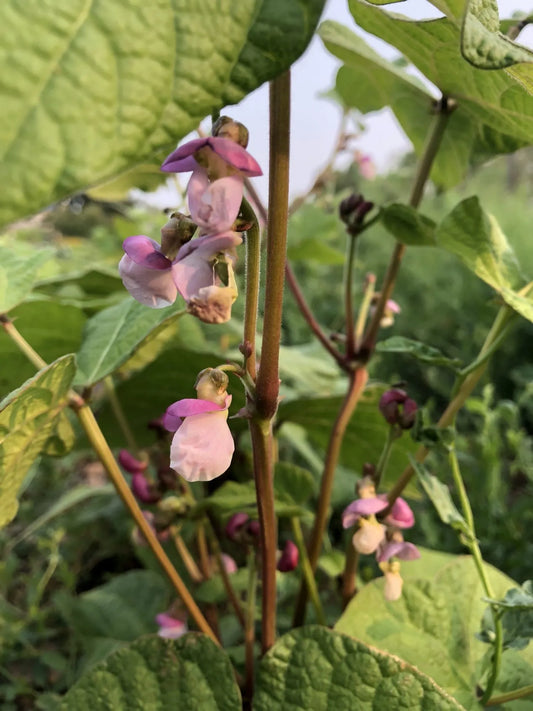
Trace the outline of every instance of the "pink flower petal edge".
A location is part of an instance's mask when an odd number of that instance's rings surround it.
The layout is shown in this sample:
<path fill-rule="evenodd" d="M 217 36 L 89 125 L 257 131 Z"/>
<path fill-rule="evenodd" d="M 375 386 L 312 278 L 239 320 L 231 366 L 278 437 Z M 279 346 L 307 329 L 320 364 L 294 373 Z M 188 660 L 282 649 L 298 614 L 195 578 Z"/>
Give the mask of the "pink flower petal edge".
<path fill-rule="evenodd" d="M 187 172 L 193 169 L 198 165 L 195 160 L 191 168 L 191 159 L 194 153 L 204 146 L 208 146 L 225 161 L 248 177 L 254 177 L 262 175 L 262 171 L 256 160 L 242 146 L 227 138 L 209 136 L 192 140 L 184 144 L 171 153 L 163 162 L 161 170 L 165 172 Z"/>
<path fill-rule="evenodd" d="M 348 528 L 355 524 L 360 517 L 363 516 L 373 515 L 386 508 L 388 504 L 378 497 L 365 498 L 357 499 L 347 506 L 342 515 L 343 527 Z"/>

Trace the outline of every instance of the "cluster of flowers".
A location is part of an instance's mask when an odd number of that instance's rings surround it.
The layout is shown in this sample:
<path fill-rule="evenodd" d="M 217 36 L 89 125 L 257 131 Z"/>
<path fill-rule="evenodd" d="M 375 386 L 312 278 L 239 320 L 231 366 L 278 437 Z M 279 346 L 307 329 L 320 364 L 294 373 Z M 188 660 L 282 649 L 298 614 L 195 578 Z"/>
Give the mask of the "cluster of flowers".
<path fill-rule="evenodd" d="M 136 300 L 152 308 L 162 308 L 174 302 L 178 293 L 186 300 L 189 312 L 208 323 L 221 323 L 230 320 L 232 305 L 238 295 L 234 274 L 236 255 L 235 248 L 242 243 L 242 237 L 234 229 L 242 201 L 244 177 L 261 176 L 262 172 L 256 161 L 246 150 L 249 134 L 243 125 L 222 116 L 213 126 L 213 136 L 192 140 L 171 153 L 161 166 L 164 172 L 193 172 L 186 190 L 191 219 L 176 212 L 162 230 L 161 245 L 143 234 L 129 237 L 122 243 L 125 253 L 119 264 L 119 272 L 126 288 Z M 200 234 L 193 239 L 198 226 Z"/>

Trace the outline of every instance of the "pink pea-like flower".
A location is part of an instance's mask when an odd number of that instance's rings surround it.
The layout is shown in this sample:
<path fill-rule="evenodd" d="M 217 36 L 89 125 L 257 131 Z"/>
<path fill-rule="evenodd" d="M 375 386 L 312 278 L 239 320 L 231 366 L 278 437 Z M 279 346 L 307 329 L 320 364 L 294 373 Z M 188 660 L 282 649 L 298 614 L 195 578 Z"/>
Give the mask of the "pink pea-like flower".
<path fill-rule="evenodd" d="M 236 219 L 241 205 L 243 193 L 243 176 L 238 174 L 220 178 L 210 182 L 206 168 L 199 167 L 194 170 L 187 187 L 187 197 L 192 220 L 200 227 L 201 233 L 218 234 L 230 230 Z"/>
<path fill-rule="evenodd" d="M 345 529 L 351 527 L 357 523 L 360 519 L 362 517 L 374 515 L 387 507 L 387 501 L 382 498 L 373 496 L 375 497 L 358 498 L 346 507 L 342 515 L 342 522 Z"/>
<path fill-rule="evenodd" d="M 200 165 L 194 156 L 203 149 L 207 148 L 231 167 L 246 176 L 253 177 L 262 175 L 262 171 L 256 160 L 241 146 L 236 142 L 228 138 L 209 136 L 192 140 L 184 144 L 171 153 L 163 162 L 161 170 L 165 172 L 186 172 L 193 171 Z"/>
<path fill-rule="evenodd" d="M 165 427 L 175 433 L 171 446 L 171 458 L 170 467 L 189 482 L 202 481 L 209 481 L 223 474 L 230 466 L 234 450 L 234 441 L 227 423 L 228 409 L 231 402 L 231 395 L 225 395 L 225 405 L 219 405 L 211 401 L 200 399 L 184 399 L 176 402 L 167 408 L 164 418 Z"/>
<path fill-rule="evenodd" d="M 415 522 L 414 513 L 406 501 L 402 497 L 398 497 L 393 504 L 390 513 L 385 517 L 384 522 L 386 525 L 393 526 L 397 528 L 411 528 Z M 378 498 L 388 503 L 387 496 L 386 494 L 379 494 Z"/>
<path fill-rule="evenodd" d="M 299 552 L 298 548 L 294 542 L 290 540 L 288 540 L 285 545 L 277 564 L 277 569 L 281 572 L 289 572 L 293 570 L 297 567 L 299 559 Z"/>
<path fill-rule="evenodd" d="M 188 632 L 187 623 L 182 620 L 173 617 L 167 613 L 160 613 L 155 617 L 156 622 L 159 627 L 158 636 L 169 639 L 176 639 L 182 636 Z"/>
<path fill-rule="evenodd" d="M 159 244 L 145 235 L 136 235 L 128 238 L 124 241 L 123 246 L 125 253 L 119 263 L 119 273 L 126 288 L 133 297 L 141 303 L 152 308 L 163 308 L 175 302 L 178 290 L 173 277 L 173 262 L 163 255 Z"/>
<path fill-rule="evenodd" d="M 376 553 L 376 558 L 378 562 L 382 562 L 390 560 L 392 558 L 397 558 L 403 560 L 414 560 L 420 558 L 420 552 L 414 544 L 404 541 L 389 541 L 380 545 Z"/>

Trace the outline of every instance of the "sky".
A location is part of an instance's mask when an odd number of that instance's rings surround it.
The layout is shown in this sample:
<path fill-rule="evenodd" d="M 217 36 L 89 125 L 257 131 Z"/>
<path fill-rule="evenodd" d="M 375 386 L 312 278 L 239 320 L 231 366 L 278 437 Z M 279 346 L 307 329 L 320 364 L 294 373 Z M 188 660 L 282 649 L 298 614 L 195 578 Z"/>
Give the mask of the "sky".
<path fill-rule="evenodd" d="M 338 134 L 341 117 L 340 106 L 323 95 L 334 86 L 336 73 L 341 63 L 326 50 L 319 37 L 315 36 L 303 56 L 292 67 L 291 156 L 290 192 L 292 198 L 306 192 L 312 185 L 316 176 L 329 159 Z M 386 109 L 364 117 L 365 129 L 353 143 L 353 147 L 370 156 L 379 172 L 385 172 L 410 148 L 410 144 L 390 111 Z M 221 112 L 245 124 L 250 132 L 249 151 L 263 167 L 268 165 L 268 85 L 263 85 L 237 105 L 226 108 Z M 363 36 L 372 47 L 388 60 L 398 55 L 397 50 L 357 28 L 348 8 L 348 0 L 328 0 L 322 18 L 340 22 Z M 417 19 L 437 17 L 441 14 L 426 0 L 406 0 L 394 6 L 394 12 Z M 516 10 L 533 12 L 533 0 L 499 0 L 500 14 L 509 17 Z M 254 178 L 254 185 L 263 199 L 267 197 L 267 177 Z M 530 25 L 520 36 L 520 42 L 533 46 L 533 29 Z M 209 121 L 205 127 L 209 132 Z"/>

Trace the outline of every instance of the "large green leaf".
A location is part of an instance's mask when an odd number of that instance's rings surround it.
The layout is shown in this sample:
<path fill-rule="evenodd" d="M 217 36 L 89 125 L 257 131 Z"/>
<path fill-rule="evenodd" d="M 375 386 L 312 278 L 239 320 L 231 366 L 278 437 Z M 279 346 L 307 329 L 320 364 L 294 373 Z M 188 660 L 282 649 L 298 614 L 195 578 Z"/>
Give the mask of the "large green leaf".
<path fill-rule="evenodd" d="M 45 361 L 50 362 L 67 353 L 75 352 L 79 348 L 83 327 L 86 317 L 80 309 L 69 305 L 40 300 L 27 302 L 16 307 L 10 315 L 19 331 Z M 35 368 L 29 361 L 22 357 L 16 344 L 2 332 L 0 336 L 0 399 L 35 374 Z"/>
<path fill-rule="evenodd" d="M 479 665 L 488 647 L 475 638 L 486 604 L 483 600 L 483 590 L 472 558 L 468 556 L 453 558 L 437 554 L 436 566 L 432 561 L 433 551 L 422 551 L 421 560 L 402 564 L 402 573 L 407 573 L 401 599 L 394 602 L 386 602 L 383 595 L 383 577 L 361 588 L 334 628 L 402 658 L 430 676 L 468 709 L 480 709 L 475 697 L 475 685 L 479 678 Z M 503 658 L 504 664 L 499 678 L 497 693 L 502 693 L 529 683 L 533 677 L 533 649 L 521 652 L 507 651 Z M 516 583 L 487 564 L 485 568 L 495 595 L 501 596 Z M 533 705 L 523 701 L 504 705 L 504 709 L 532 709 Z"/>
<path fill-rule="evenodd" d="M 364 462 L 377 462 L 385 442 L 389 426 L 378 409 L 378 402 L 384 388 L 380 385 L 367 388 L 347 427 L 339 459 L 340 464 L 361 473 Z M 290 422 L 304 426 L 310 442 L 325 451 L 331 433 L 331 429 L 342 403 L 342 397 L 300 399 L 280 404 L 278 416 L 279 423 Z M 408 453 L 415 451 L 416 445 L 407 432 L 395 442 L 387 468 L 384 485 L 395 479 L 408 463 Z"/>
<path fill-rule="evenodd" d="M 533 52 L 517 44 L 511 39 L 500 32 L 500 24 L 497 0 L 466 0 L 466 8 L 463 20 L 462 30 L 461 45 L 463 56 L 475 66 L 484 69 L 500 69 L 524 62 L 533 63 Z"/>
<path fill-rule="evenodd" d="M 427 21 L 413 21 L 390 12 L 384 11 L 361 0 L 350 0 L 350 9 L 358 25 L 363 29 L 383 39 L 398 48 L 446 96 L 457 100 L 459 107 L 457 111 L 464 110 L 476 124 L 486 124 L 495 130 L 519 140 L 525 145 L 533 142 L 533 98 L 521 84 L 511 77 L 508 70 L 483 71 L 474 67 L 463 59 L 460 50 L 460 28 L 458 20 L 446 18 Z"/>
<path fill-rule="evenodd" d="M 30 255 L 23 256 L 6 247 L 0 246 L 0 314 L 6 313 L 21 302 L 30 294 L 37 279 L 38 271 L 42 264 L 51 258 L 54 252 L 48 249 L 37 250 Z"/>
<path fill-rule="evenodd" d="M 135 709 L 151 709 L 159 711 L 176 711 L 190 709 L 197 711 L 238 711 L 242 708 L 240 694 L 228 656 L 208 638 L 199 634 L 188 634 L 177 640 L 162 639 L 154 636 L 146 637 L 112 654 L 103 662 L 87 673 L 65 696 L 60 707 L 63 711 L 128 711 Z"/>
<path fill-rule="evenodd" d="M 26 473 L 55 429 L 57 417 L 67 404 L 69 390 L 75 371 L 74 355 L 66 355 L 42 370 L 34 377 L 0 404 L 0 526 L 4 526 L 14 518 L 18 509 L 17 493 Z"/>
<path fill-rule="evenodd" d="M 90 319 L 85 326 L 83 342 L 77 356 L 78 368 L 76 383 L 82 385 L 92 385 L 113 372 L 129 360 L 135 351 L 142 346 L 146 347 L 151 340 L 151 334 L 160 335 L 160 327 L 163 322 L 169 327 L 186 312 L 179 308 L 180 304 L 161 309 L 151 309 L 130 298 L 100 312 Z M 154 358 L 158 353 L 156 348 Z M 145 357 L 142 362 L 148 362 Z"/>
<path fill-rule="evenodd" d="M 309 626 L 291 632 L 280 639 L 260 662 L 253 705 L 254 711 L 328 711 L 332 709 L 366 711 L 381 709 L 389 711 L 459 711 L 462 707 L 423 673 L 399 659 L 369 646 L 346 635 L 319 626 Z"/>
<path fill-rule="evenodd" d="M 290 67 L 308 44 L 323 6 L 323 0 L 213 0 L 191 3 L 186 0 L 132 0 L 126 3 L 97 0 L 29 0 L 21 5 L 17 0 L 6 0 L 0 8 L 0 84 L 3 102 L 0 120 L 0 145 L 2 194 L 0 198 L 0 224 L 28 214 L 71 192 L 108 179 L 150 158 L 154 153 L 171 150 L 179 139 L 194 129 L 205 116 L 229 102 L 234 103 L 256 87 Z"/>

